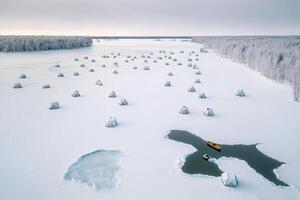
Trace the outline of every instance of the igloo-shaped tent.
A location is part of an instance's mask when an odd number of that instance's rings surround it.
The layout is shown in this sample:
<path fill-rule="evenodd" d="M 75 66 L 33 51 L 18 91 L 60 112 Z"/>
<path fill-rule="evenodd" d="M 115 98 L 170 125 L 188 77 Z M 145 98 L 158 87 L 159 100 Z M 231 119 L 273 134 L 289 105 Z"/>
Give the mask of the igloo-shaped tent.
<path fill-rule="evenodd" d="M 61 65 L 58 64 L 54 65 L 54 67 L 61 67 L 59 66 Z"/>
<path fill-rule="evenodd" d="M 74 61 L 79 61 L 79 59 L 78 58 L 74 58 Z"/>
<path fill-rule="evenodd" d="M 57 77 L 64 77 L 64 74 L 62 73 L 58 73 Z"/>
<path fill-rule="evenodd" d="M 137 66 L 134 66 L 133 69 L 136 70 L 137 70 Z"/>
<path fill-rule="evenodd" d="M 95 84 L 99 86 L 102 86 L 104 84 L 100 81 L 102 80 L 97 80 Z"/>
<path fill-rule="evenodd" d="M 119 105 L 123 106 L 128 105 L 128 103 L 126 99 L 124 98 L 122 98 L 119 103 Z"/>
<path fill-rule="evenodd" d="M 235 94 L 236 96 L 243 97 L 246 95 L 245 92 L 241 89 L 239 89 Z"/>
<path fill-rule="evenodd" d="M 204 115 L 209 116 L 214 116 L 214 112 L 213 109 L 209 108 L 208 107 L 204 113 Z"/>
<path fill-rule="evenodd" d="M 195 83 L 201 83 L 201 81 L 198 77 L 195 81 Z"/>
<path fill-rule="evenodd" d="M 231 173 L 224 172 L 223 174 L 222 172 L 221 179 L 223 184 L 228 187 L 237 187 L 238 183 L 238 182 L 237 178 L 235 174 L 229 174 Z"/>
<path fill-rule="evenodd" d="M 171 82 L 170 81 L 166 81 L 164 85 L 164 86 L 168 86 L 166 87 L 171 86 Z"/>
<path fill-rule="evenodd" d="M 143 70 L 149 70 L 151 69 L 147 66 L 144 66 Z"/>
<path fill-rule="evenodd" d="M 79 76 L 79 72 L 74 72 L 73 75 L 75 76 Z"/>
<path fill-rule="evenodd" d="M 207 98 L 206 94 L 204 93 L 200 93 L 198 97 L 201 99 L 203 99 Z"/>
<path fill-rule="evenodd" d="M 91 62 L 96 62 L 96 60 L 94 59 L 92 59 Z"/>
<path fill-rule="evenodd" d="M 116 127 L 118 124 L 116 118 L 117 117 L 110 117 L 107 121 L 105 125 L 106 127 L 111 128 Z"/>
<path fill-rule="evenodd" d="M 81 64 L 80 67 L 85 67 L 85 64 Z"/>
<path fill-rule="evenodd" d="M 59 102 L 52 102 L 49 107 L 50 110 L 55 109 L 59 109 L 60 107 Z"/>
<path fill-rule="evenodd" d="M 50 88 L 50 85 L 48 84 L 44 84 L 46 85 L 42 85 L 44 86 L 41 88 L 46 89 Z"/>
<path fill-rule="evenodd" d="M 22 79 L 23 79 L 27 78 L 26 74 L 21 74 L 19 78 Z"/>
<path fill-rule="evenodd" d="M 88 71 L 90 72 L 94 72 L 94 69 L 92 68 Z"/>
<path fill-rule="evenodd" d="M 189 111 L 188 107 L 184 106 L 183 105 L 179 111 L 180 114 L 189 114 Z"/>
<path fill-rule="evenodd" d="M 190 86 L 187 90 L 189 92 L 196 92 L 196 88 L 195 90 L 194 86 Z"/>
<path fill-rule="evenodd" d="M 117 96 L 115 92 L 116 91 L 111 91 L 108 97 L 113 98 Z"/>
<path fill-rule="evenodd" d="M 13 88 L 18 89 L 18 88 L 22 88 L 22 87 L 21 83 L 15 83 L 13 87 Z"/>
<path fill-rule="evenodd" d="M 202 74 L 200 70 L 199 70 L 194 73 L 197 75 L 201 75 Z"/>
<path fill-rule="evenodd" d="M 87 55 L 86 57 L 85 55 L 84 59 L 88 59 Z"/>
<path fill-rule="evenodd" d="M 77 91 L 75 91 L 72 93 L 72 97 L 80 97 L 80 95 L 79 91 L 75 90 Z"/>

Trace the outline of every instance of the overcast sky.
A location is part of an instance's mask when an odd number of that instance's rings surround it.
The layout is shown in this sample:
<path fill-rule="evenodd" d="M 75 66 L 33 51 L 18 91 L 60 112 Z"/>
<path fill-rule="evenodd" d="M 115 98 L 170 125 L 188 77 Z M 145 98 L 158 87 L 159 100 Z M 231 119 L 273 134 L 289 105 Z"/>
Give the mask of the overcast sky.
<path fill-rule="evenodd" d="M 30 34 L 65 35 L 263 35 L 300 34 L 300 0 L 172 0 L 81 0 L 0 0 L 0 34 Z"/>

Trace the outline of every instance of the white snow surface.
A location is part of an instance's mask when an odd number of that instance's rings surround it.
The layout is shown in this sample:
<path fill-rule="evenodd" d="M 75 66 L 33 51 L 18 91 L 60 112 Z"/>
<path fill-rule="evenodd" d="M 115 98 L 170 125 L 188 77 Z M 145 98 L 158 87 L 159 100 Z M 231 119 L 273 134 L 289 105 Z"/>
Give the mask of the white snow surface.
<path fill-rule="evenodd" d="M 249 69 L 221 57 L 210 51 L 205 54 L 199 54 L 199 61 L 192 60 L 201 71 L 202 84 L 195 85 L 196 91 L 205 91 L 210 97 L 204 101 L 198 98 L 198 93 L 190 93 L 185 91 L 194 81 L 196 77 L 194 69 L 187 67 L 189 58 L 195 58 L 188 53 L 194 50 L 197 54 L 202 46 L 198 43 L 164 40 L 159 41 L 147 40 L 106 40 L 95 44 L 89 48 L 55 51 L 16 53 L 0 53 L 0 105 L 6 105 L 1 108 L 0 119 L 0 198 L 7 200 L 29 199 L 34 200 L 42 199 L 47 200 L 123 199 L 138 200 L 169 199 L 176 200 L 205 198 L 213 194 L 215 199 L 274 199 L 299 199 L 300 180 L 299 175 L 300 160 L 296 159 L 300 150 L 299 142 L 300 122 L 300 104 L 293 101 L 291 89 L 288 85 L 278 84 Z M 278 187 L 266 180 L 243 162 L 237 159 L 219 159 L 220 167 L 223 171 L 236 174 L 239 179 L 239 187 L 232 189 L 223 186 L 219 178 L 206 176 L 191 176 L 183 173 L 177 165 L 178 158 L 196 151 L 192 146 L 169 140 L 165 136 L 173 129 L 187 130 L 205 139 L 228 144 L 248 144 L 259 143 L 258 148 L 269 156 L 287 163 L 278 169 L 279 178 L 293 187 Z M 126 154 L 120 172 L 121 184 L 114 190 L 96 191 L 81 184 L 64 181 L 64 174 L 77 158 L 96 149 L 118 149 Z M 181 66 L 172 61 L 165 65 L 166 58 L 152 62 L 156 58 L 164 55 L 157 53 L 162 50 L 175 52 L 172 57 L 184 64 Z M 117 116 L 118 126 L 112 129 L 103 126 L 109 116 Z M 171 77 L 172 87 L 168 88 L 161 86 L 170 70 L 177 76 Z M 143 71 L 144 61 L 140 56 L 154 53 L 147 64 L 152 70 Z M 204 116 L 202 111 L 211 106 L 218 114 L 212 118 Z M 47 106 L 54 101 L 59 101 L 62 108 L 51 112 Z M 185 104 L 192 112 L 188 115 L 180 115 L 177 109 Z M 248 92 L 245 98 L 237 98 L 234 94 L 239 87 Z M 119 76 L 111 74 L 113 62 L 119 62 Z M 130 99 L 130 106 L 125 108 L 117 104 L 124 97 Z M 74 98 L 69 94 L 78 89 L 83 94 L 81 98 Z M 118 58 L 101 58 L 112 53 L 122 53 Z M 11 88 L 15 82 L 20 82 L 24 88 L 18 90 Z M 116 98 L 106 98 L 113 89 L 119 94 Z M 124 62 L 127 55 L 139 57 L 134 61 Z M 105 83 L 101 88 L 94 84 L 99 78 Z M 95 63 L 83 59 L 84 55 L 97 60 Z M 40 87 L 45 84 L 50 84 L 52 89 L 44 90 Z M 29 77 L 23 80 L 18 79 L 22 72 Z M 64 73 L 65 78 L 56 78 L 59 72 Z M 77 78 L 72 75 L 76 70 L 81 74 Z M 95 68 L 95 73 L 88 73 L 89 68 Z M 62 66 L 59 68 L 52 67 L 58 63 Z M 82 63 L 87 64 L 85 68 L 79 67 Z M 138 66 L 138 70 L 132 70 L 133 66 Z M 79 58 L 78 62 L 74 62 L 74 57 Z M 101 68 L 104 63 L 107 67 Z"/>

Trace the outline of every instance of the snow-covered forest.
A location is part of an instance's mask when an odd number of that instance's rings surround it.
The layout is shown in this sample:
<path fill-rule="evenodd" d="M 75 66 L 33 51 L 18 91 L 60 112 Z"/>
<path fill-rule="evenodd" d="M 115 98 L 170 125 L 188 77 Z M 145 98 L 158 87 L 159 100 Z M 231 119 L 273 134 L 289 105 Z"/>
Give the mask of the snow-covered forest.
<path fill-rule="evenodd" d="M 0 36 L 0 52 L 13 52 L 32 51 L 49 50 L 66 49 L 70 49 L 83 47 L 87 47 L 91 46 L 93 40 L 87 37 L 73 36 Z"/>
<path fill-rule="evenodd" d="M 193 37 L 192 41 L 204 44 L 206 48 L 213 49 L 215 52 L 232 59 L 237 62 L 241 62 L 247 64 L 247 66 L 258 71 L 265 76 L 279 82 L 283 82 L 287 81 L 293 85 L 294 100 L 299 101 L 300 97 L 300 36 L 243 36 L 237 36 L 235 37 Z"/>

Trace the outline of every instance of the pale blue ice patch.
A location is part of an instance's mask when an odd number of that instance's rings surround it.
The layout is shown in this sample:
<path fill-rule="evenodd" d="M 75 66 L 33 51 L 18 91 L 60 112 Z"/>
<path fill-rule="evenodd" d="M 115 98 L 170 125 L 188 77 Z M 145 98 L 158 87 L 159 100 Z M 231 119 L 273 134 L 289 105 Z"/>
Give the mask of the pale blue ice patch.
<path fill-rule="evenodd" d="M 73 164 L 69 167 L 67 172 L 63 178 L 68 181 L 73 181 L 86 184 L 91 187 L 92 187 L 96 190 L 107 189 L 112 189 L 116 187 L 120 180 L 119 181 L 118 175 L 121 168 L 120 163 L 124 155 L 121 151 L 117 150 L 99 150 L 92 152 L 82 156 Z"/>

